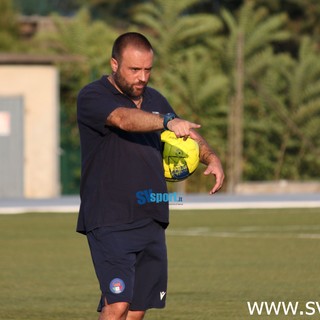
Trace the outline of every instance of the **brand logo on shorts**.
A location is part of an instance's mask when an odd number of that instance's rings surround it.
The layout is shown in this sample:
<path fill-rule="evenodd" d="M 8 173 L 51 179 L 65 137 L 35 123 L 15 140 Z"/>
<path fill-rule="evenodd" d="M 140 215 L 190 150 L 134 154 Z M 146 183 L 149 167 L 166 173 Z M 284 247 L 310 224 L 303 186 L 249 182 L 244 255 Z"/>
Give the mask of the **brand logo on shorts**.
<path fill-rule="evenodd" d="M 117 294 L 118 294 L 122 293 L 125 289 L 125 284 L 123 280 L 119 278 L 114 278 L 110 283 L 109 287 L 112 293 Z"/>
<path fill-rule="evenodd" d="M 164 300 L 163 299 L 166 294 L 167 293 L 163 291 L 161 292 L 160 293 L 160 300 Z"/>

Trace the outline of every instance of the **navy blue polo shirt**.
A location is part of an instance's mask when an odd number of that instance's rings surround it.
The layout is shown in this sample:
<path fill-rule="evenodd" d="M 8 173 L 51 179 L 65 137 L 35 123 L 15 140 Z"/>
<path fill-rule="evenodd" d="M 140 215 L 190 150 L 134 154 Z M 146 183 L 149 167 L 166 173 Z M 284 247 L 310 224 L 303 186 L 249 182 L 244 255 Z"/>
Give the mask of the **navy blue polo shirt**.
<path fill-rule="evenodd" d="M 132 222 L 147 218 L 151 218 L 164 224 L 168 224 L 168 202 L 157 203 L 148 201 L 149 192 L 160 193 L 166 193 L 167 189 L 163 171 L 161 149 L 160 132 L 137 133 L 127 132 L 117 128 L 105 125 L 106 119 L 112 111 L 119 107 L 136 108 L 135 104 L 126 96 L 122 94 L 107 80 L 107 76 L 103 76 L 100 80 L 94 81 L 83 88 L 78 95 L 77 109 L 78 125 L 80 134 L 82 169 L 80 192 L 81 202 L 77 227 L 77 231 L 84 234 L 98 227 L 105 226 L 114 226 Z M 142 110 L 149 112 L 157 112 L 164 114 L 173 111 L 167 100 L 157 91 L 152 88 L 147 87 L 143 95 Z"/>

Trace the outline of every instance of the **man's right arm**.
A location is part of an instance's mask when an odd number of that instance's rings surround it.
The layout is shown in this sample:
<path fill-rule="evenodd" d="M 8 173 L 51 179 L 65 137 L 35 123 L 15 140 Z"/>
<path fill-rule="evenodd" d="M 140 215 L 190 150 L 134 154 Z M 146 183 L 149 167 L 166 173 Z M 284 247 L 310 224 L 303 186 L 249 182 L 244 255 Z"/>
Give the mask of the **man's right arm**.
<path fill-rule="evenodd" d="M 162 130 L 164 129 L 163 121 L 163 117 L 159 114 L 155 114 L 143 111 L 144 110 L 123 107 L 119 107 L 111 112 L 109 116 L 107 117 L 106 122 L 107 125 L 119 128 L 125 131 L 132 132 L 148 132 Z M 195 129 L 200 128 L 200 125 L 178 118 L 176 118 L 170 121 L 169 121 L 167 126 L 169 130 L 174 132 L 177 137 L 186 137 L 190 135 L 190 129 Z"/>

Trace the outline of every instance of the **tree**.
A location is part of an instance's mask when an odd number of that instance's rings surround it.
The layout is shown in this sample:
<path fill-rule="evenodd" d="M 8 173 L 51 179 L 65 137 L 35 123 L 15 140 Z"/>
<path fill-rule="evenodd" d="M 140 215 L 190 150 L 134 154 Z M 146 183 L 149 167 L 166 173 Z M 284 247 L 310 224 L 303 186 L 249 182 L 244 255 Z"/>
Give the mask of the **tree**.
<path fill-rule="evenodd" d="M 269 15 L 267 10 L 263 7 L 256 7 L 253 1 L 246 1 L 239 11 L 237 16 L 233 16 L 228 10 L 222 10 L 221 15 L 226 25 L 227 31 L 227 35 L 225 43 L 221 52 L 221 58 L 224 68 L 225 73 L 228 74 L 230 81 L 230 104 L 228 124 L 228 145 L 227 166 L 228 192 L 234 192 L 237 185 L 242 179 L 243 172 L 244 118 L 244 105 L 247 103 L 246 98 L 246 91 L 251 80 L 261 76 L 261 72 L 266 72 L 267 67 L 271 65 L 276 57 L 272 50 L 272 43 L 280 41 L 287 40 L 290 36 L 289 32 L 283 29 L 287 18 L 285 14 Z"/>
<path fill-rule="evenodd" d="M 70 0 L 66 1 L 58 0 L 40 0 L 42 1 L 34 0 L 13 0 L 21 13 L 25 15 L 35 15 L 48 16 L 54 12 L 62 15 L 69 16 L 75 13 L 80 6 L 83 0 Z"/>
<path fill-rule="evenodd" d="M 18 28 L 17 11 L 12 2 L 12 0 L 0 0 L 0 10 L 1 14 L 0 25 L 0 51 L 11 51 L 18 50 L 20 47 L 18 40 L 19 35 L 18 32 Z"/>
<path fill-rule="evenodd" d="M 187 0 L 177 1 L 167 0 L 163 1 L 159 0 L 154 0 L 141 5 L 136 6 L 133 11 L 133 20 L 139 29 L 143 29 L 148 35 L 156 51 L 156 67 L 161 76 L 159 77 L 153 77 L 153 83 L 157 84 L 173 102 L 175 106 L 179 105 L 178 101 L 174 100 L 178 97 L 174 89 L 172 91 L 172 86 L 178 79 L 173 79 L 178 71 L 180 71 L 186 59 L 190 59 L 190 51 L 193 51 L 194 56 L 204 55 L 206 41 L 211 36 L 217 33 L 221 27 L 221 23 L 216 17 L 206 14 L 184 14 L 188 8 L 197 2 L 197 0 Z"/>
<path fill-rule="evenodd" d="M 281 12 L 286 12 L 288 15 L 288 20 L 287 27 L 293 34 L 298 41 L 300 37 L 306 35 L 310 36 L 315 40 L 319 38 L 320 32 L 320 2 L 317 0 L 280 0 L 282 1 L 274 0 L 256 0 L 257 3 L 261 5 L 266 6 L 269 10 L 271 14 L 275 14 Z"/>
<path fill-rule="evenodd" d="M 301 42 L 297 61 L 292 59 L 290 64 L 284 63 L 273 66 L 265 80 L 259 82 L 255 87 L 269 112 L 269 118 L 272 113 L 274 122 L 278 124 L 275 133 L 275 141 L 278 146 L 276 154 L 276 159 L 274 167 L 274 179 L 301 179 L 313 177 L 319 177 L 320 161 L 319 162 L 320 149 L 320 145 L 318 137 L 318 129 L 320 125 L 320 64 L 316 47 L 309 37 L 304 37 Z M 274 82 L 276 71 L 278 80 Z M 274 85 L 277 84 L 281 83 L 284 85 Z"/>

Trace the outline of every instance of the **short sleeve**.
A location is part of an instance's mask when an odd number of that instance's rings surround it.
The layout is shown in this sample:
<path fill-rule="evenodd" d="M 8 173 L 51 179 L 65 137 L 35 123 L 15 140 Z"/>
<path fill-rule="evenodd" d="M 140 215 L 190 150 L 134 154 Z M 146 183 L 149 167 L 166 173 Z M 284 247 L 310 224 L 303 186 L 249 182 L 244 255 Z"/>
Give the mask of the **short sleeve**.
<path fill-rule="evenodd" d="M 114 110 L 119 106 L 114 97 L 114 93 L 97 81 L 83 88 L 80 92 L 78 96 L 77 103 L 77 112 L 78 122 L 95 130 L 102 134 L 106 133 L 106 120 L 110 113 Z"/>

